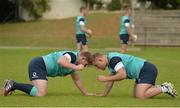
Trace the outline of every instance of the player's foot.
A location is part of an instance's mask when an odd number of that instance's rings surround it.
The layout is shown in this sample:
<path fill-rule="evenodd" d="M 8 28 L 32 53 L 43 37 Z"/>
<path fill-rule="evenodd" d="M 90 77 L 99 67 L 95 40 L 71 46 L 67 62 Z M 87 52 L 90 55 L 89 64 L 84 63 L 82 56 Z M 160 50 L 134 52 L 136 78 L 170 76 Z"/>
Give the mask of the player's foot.
<path fill-rule="evenodd" d="M 5 80 L 4 81 L 3 94 L 3 96 L 7 96 L 10 92 L 14 91 L 14 85 L 15 81 L 7 79 Z"/>
<path fill-rule="evenodd" d="M 175 89 L 173 84 L 169 82 L 166 82 L 160 85 L 166 88 L 167 88 L 167 92 L 166 93 L 171 96 L 175 98 L 177 95 L 176 89 Z"/>

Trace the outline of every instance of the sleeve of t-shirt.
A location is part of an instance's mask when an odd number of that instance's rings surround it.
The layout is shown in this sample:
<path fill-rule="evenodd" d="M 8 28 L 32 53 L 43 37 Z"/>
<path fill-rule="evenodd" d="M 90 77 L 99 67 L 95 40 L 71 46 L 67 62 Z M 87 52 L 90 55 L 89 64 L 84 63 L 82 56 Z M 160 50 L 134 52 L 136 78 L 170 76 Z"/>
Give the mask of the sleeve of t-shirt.
<path fill-rule="evenodd" d="M 111 57 L 110 64 L 109 62 L 110 67 L 116 71 L 117 73 L 118 71 L 118 70 L 122 68 L 123 66 L 124 68 L 123 62 L 122 64 L 122 59 L 119 57 L 113 57 L 112 59 Z"/>
<path fill-rule="evenodd" d="M 76 55 L 74 53 L 70 52 L 67 52 L 63 54 L 66 58 L 67 57 L 70 63 L 75 63 L 77 58 L 76 59 Z"/>
<path fill-rule="evenodd" d="M 79 25 L 83 25 L 84 26 L 85 25 L 85 21 L 82 17 L 79 21 Z"/>
<path fill-rule="evenodd" d="M 130 20 L 128 19 L 127 18 L 124 22 L 124 23 L 126 27 L 130 27 Z"/>

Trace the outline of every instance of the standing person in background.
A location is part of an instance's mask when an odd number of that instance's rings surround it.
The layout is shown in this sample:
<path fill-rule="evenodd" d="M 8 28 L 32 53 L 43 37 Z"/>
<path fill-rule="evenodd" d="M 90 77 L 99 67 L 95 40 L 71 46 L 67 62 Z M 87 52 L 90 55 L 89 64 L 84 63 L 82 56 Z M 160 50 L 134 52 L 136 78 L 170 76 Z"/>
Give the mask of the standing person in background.
<path fill-rule="evenodd" d="M 90 37 L 92 36 L 92 32 L 91 30 L 86 28 L 86 22 L 85 17 L 86 17 L 88 13 L 88 9 L 87 8 L 82 6 L 80 9 L 80 14 L 81 15 L 77 16 L 76 21 L 76 32 L 77 46 L 78 51 L 88 51 L 87 38 L 85 37 Z"/>
<path fill-rule="evenodd" d="M 124 12 L 124 16 L 122 16 L 121 23 L 121 28 L 119 34 L 122 45 L 121 46 L 121 53 L 126 53 L 128 45 L 129 40 L 130 40 L 132 44 L 136 39 L 136 37 L 133 32 L 133 25 L 131 23 L 130 19 L 132 11 L 131 7 L 127 6 L 124 8 L 125 14 Z"/>

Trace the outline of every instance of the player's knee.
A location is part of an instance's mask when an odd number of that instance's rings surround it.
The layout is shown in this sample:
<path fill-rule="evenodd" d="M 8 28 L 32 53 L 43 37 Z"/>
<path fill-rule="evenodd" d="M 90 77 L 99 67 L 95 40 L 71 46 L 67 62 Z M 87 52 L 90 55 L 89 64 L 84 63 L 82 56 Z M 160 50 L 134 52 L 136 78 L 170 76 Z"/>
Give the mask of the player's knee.
<path fill-rule="evenodd" d="M 41 97 L 46 95 L 47 94 L 47 90 L 46 89 L 40 90 L 42 89 L 39 89 L 36 95 L 36 96 Z"/>
<path fill-rule="evenodd" d="M 37 95 L 35 96 L 40 97 L 46 96 L 47 92 L 46 94 L 46 91 L 38 91 Z"/>
<path fill-rule="evenodd" d="M 141 99 L 146 99 L 145 96 L 141 95 L 140 96 L 136 96 L 136 98 Z"/>
<path fill-rule="evenodd" d="M 141 99 L 146 99 L 145 94 L 143 93 L 136 93 L 134 94 L 136 98 Z"/>

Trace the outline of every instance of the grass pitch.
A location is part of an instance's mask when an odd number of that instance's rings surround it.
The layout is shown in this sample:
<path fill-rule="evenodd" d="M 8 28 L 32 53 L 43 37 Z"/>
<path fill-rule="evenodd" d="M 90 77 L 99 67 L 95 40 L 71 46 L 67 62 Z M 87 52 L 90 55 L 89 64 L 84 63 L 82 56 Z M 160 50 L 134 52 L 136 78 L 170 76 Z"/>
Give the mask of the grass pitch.
<path fill-rule="evenodd" d="M 39 98 L 35 97 L 31 97 L 21 92 L 17 91 L 11 95 L 7 97 L 0 96 L 0 106 L 32 106 L 69 106 L 75 106 L 79 107 L 90 106 L 102 106 L 106 107 L 121 106 L 163 106 L 169 107 L 180 106 L 180 100 L 178 96 L 175 100 L 169 96 L 165 94 L 160 95 L 151 99 L 145 100 L 139 100 L 132 97 L 132 88 L 135 80 L 125 80 L 121 82 L 116 82 L 113 87 L 110 93 L 107 97 L 87 97 L 83 96 L 75 86 L 72 81 L 70 75 L 65 77 L 49 78 L 48 85 L 48 91 L 47 96 Z M 180 52 L 179 48 L 147 48 L 149 49 L 138 51 L 132 51 L 128 53 L 131 54 L 142 57 L 157 65 L 159 72 L 157 79 L 157 84 L 161 84 L 162 82 L 169 81 L 173 82 L 175 84 L 177 91 L 180 91 L 180 85 L 179 87 L 180 78 L 179 74 L 180 64 Z M 55 50 L 42 50 L 32 49 L 34 50 L 26 49 L 0 49 L 0 61 L 1 59 L 0 68 L 0 78 L 1 82 L 0 86 L 3 87 L 2 83 L 4 78 L 10 78 L 15 80 L 19 82 L 30 83 L 28 79 L 27 66 L 29 61 L 32 57 L 39 56 L 46 54 Z M 80 72 L 81 78 L 84 82 L 85 86 L 90 92 L 94 92 L 98 93 L 103 92 L 104 84 L 96 81 L 96 76 L 103 74 L 108 74 L 108 70 L 104 71 L 97 70 L 93 67 L 89 67 L 84 70 Z"/>
<path fill-rule="evenodd" d="M 30 83 L 28 78 L 27 67 L 30 60 L 34 57 L 43 55 L 53 51 L 57 51 L 57 49 L 76 49 L 76 44 L 74 35 L 75 29 L 74 22 L 75 18 L 69 18 L 71 19 L 34 22 L 22 23 L 10 24 L 6 24 L 0 25 L 0 87 L 4 86 L 3 85 L 3 80 L 7 78 L 13 79 L 18 82 Z M 125 80 L 120 82 L 116 82 L 113 87 L 110 93 L 107 97 L 87 97 L 83 96 L 73 83 L 70 76 L 63 77 L 49 78 L 48 85 L 48 91 L 47 96 L 41 98 L 28 96 L 24 93 L 17 91 L 11 95 L 6 97 L 0 96 L 0 107 L 10 106 L 21 107 L 46 106 L 81 107 L 128 107 L 134 106 L 139 107 L 145 107 L 149 106 L 154 107 L 180 107 L 180 100 L 179 96 L 175 99 L 165 94 L 160 95 L 151 99 L 146 100 L 142 100 L 136 99 L 132 97 L 132 88 L 135 80 Z M 156 84 L 160 84 L 166 81 L 170 81 L 175 84 L 176 88 L 179 93 L 180 89 L 180 77 L 179 73 L 180 67 L 180 48 L 172 48 L 146 47 L 148 48 L 141 47 L 137 47 L 141 50 L 131 50 L 127 53 L 144 58 L 153 63 L 157 66 L 159 71 Z M 88 26 L 94 30 L 94 36 L 89 41 L 89 46 L 91 51 L 105 53 L 112 50 L 115 51 L 121 51 L 116 49 L 120 47 L 119 40 L 117 35 L 118 31 L 119 14 L 113 14 L 100 13 L 96 14 L 91 14 L 88 18 Z M 101 93 L 104 88 L 104 84 L 96 81 L 98 75 L 104 74 L 108 74 L 107 70 L 103 71 L 98 70 L 92 66 L 80 72 L 80 76 L 89 92 Z"/>

